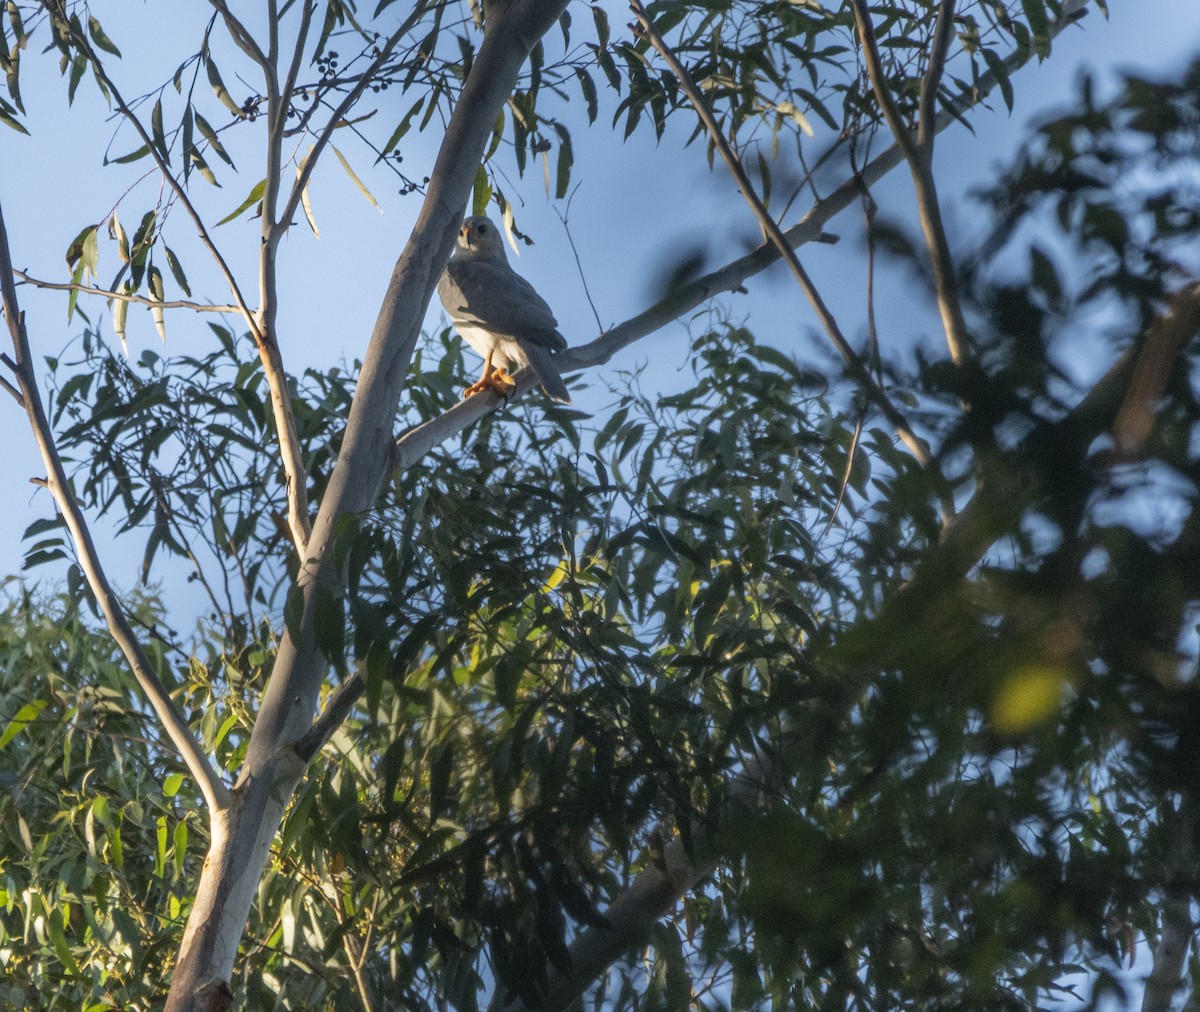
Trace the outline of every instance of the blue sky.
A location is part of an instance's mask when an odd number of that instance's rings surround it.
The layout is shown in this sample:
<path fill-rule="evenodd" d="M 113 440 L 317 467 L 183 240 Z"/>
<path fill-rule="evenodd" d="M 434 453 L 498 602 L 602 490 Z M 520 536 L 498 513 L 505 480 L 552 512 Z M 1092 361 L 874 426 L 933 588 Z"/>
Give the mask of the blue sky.
<path fill-rule="evenodd" d="M 708 173 L 701 143 L 685 149 L 679 143 L 691 129 L 681 116 L 659 145 L 646 130 L 622 144 L 603 114 L 595 127 L 575 131 L 577 190 L 571 208 L 571 228 L 590 291 L 605 325 L 622 321 L 650 303 L 660 264 L 686 245 L 709 243 L 714 266 L 739 252 L 717 240 L 754 241 L 756 231 L 745 207 L 723 172 Z M 312 183 L 312 201 L 322 236 L 317 241 L 301 223 L 284 242 L 280 339 L 288 368 L 327 367 L 362 355 L 389 274 L 419 205 L 417 195 L 398 196 L 395 183 L 369 173 L 370 159 L 347 143 L 345 149 L 378 198 L 384 213 L 369 205 L 331 157 L 326 159 Z M 23 89 L 32 137 L 0 132 L 0 191 L 15 262 L 37 276 L 65 281 L 64 249 L 81 226 L 105 216 L 129 184 L 129 174 L 100 167 L 101 155 L 112 139 L 114 124 L 86 81 L 69 111 L 55 56 L 27 53 Z M 1070 100 L 1079 69 L 1137 68 L 1156 75 L 1177 68 L 1200 43 L 1200 16 L 1194 0 L 1110 0 L 1111 19 L 1092 14 L 1058 39 L 1049 61 L 1026 68 L 1015 78 L 1016 111 L 1010 116 L 1002 105 L 973 117 L 975 133 L 953 126 L 938 141 L 937 167 L 953 235 L 968 235 L 981 220 L 963 194 L 984 181 L 1020 145 L 1028 121 Z M 592 339 L 597 331 L 567 239 L 536 169 L 511 187 L 522 229 L 537 240 L 514 264 L 548 298 L 572 344 Z M 180 54 L 195 44 L 211 11 L 205 4 L 144 4 L 97 5 L 95 10 L 127 57 L 110 68 L 128 95 L 173 73 Z M 750 293 L 725 302 L 734 317 L 745 317 L 759 337 L 804 357 L 825 358 L 811 315 L 787 274 L 778 267 L 753 280 Z M 0 407 L 10 492 L 8 521 L 0 527 L 0 575 L 20 571 L 21 533 L 31 521 L 50 514 L 49 497 L 25 480 L 42 472 L 20 410 L 6 398 Z M 851 210 L 831 226 L 843 238 L 837 247 L 807 247 L 803 260 L 852 339 L 861 334 L 863 290 L 859 213 Z M 650 365 L 646 386 L 668 388 L 686 380 L 688 342 L 681 322 L 624 351 L 608 368 L 615 370 Z M 894 345 L 940 341 L 935 315 L 914 314 L 899 279 L 881 284 L 881 339 Z M 35 355 L 57 354 L 82 326 L 66 322 L 64 297 L 21 289 Z M 238 205 L 258 177 L 252 150 L 232 148 L 242 174 L 225 174 L 223 190 L 194 186 L 214 221 Z M 216 232 L 245 287 L 253 290 L 257 222 L 239 219 Z M 136 578 L 141 546 L 114 544 L 101 524 L 101 550 L 117 586 L 130 587 Z M 168 352 L 196 351 L 208 341 L 206 321 L 186 312 L 168 316 Z M 877 188 L 876 199 L 893 214 L 912 221 L 908 172 L 897 170 Z M 225 302 L 228 294 L 199 254 L 181 252 L 194 292 Z M 132 353 L 163 349 L 147 311 L 130 310 L 128 333 Z M 415 140 L 403 166 L 411 175 L 425 175 L 438 137 L 431 131 Z M 150 179 L 120 205 L 127 222 L 153 201 L 158 183 Z M 606 400 L 601 376 L 588 378 L 595 392 L 580 399 L 582 406 L 601 409 Z M 86 308 L 111 336 L 103 304 L 93 301 Z M 172 592 L 186 593 L 183 567 L 168 574 Z M 124 134 L 112 144 L 115 155 L 137 146 Z M 100 268 L 103 281 L 116 270 L 111 256 Z M 440 325 L 436 299 L 427 323 Z M 614 9 L 614 32 L 628 19 Z"/>

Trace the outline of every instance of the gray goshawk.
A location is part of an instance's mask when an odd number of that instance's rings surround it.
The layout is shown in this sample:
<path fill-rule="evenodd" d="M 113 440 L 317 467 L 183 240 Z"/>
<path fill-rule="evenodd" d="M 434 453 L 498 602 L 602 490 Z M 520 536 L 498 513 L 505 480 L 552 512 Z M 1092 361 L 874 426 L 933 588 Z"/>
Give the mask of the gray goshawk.
<path fill-rule="evenodd" d="M 437 292 L 453 324 L 466 342 L 485 359 L 483 376 L 463 393 L 467 398 L 488 388 L 506 397 L 515 385 L 506 370 L 530 365 L 548 396 L 567 404 L 572 400 L 554 361 L 554 355 L 568 346 L 550 309 L 530 283 L 513 271 L 507 260 L 500 230 L 485 216 L 466 217 L 457 236 L 456 247 L 438 283 Z"/>

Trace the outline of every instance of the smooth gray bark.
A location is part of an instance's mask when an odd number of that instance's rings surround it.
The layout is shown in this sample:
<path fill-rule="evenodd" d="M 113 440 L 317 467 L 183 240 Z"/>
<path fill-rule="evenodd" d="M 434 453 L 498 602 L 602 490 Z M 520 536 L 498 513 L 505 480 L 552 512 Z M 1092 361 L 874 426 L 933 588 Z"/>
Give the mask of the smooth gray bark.
<path fill-rule="evenodd" d="M 304 600 L 303 616 L 295 632 L 283 635 L 229 810 L 213 817 L 212 844 L 204 865 L 166 1005 L 167 1012 L 210 1012 L 227 1007 L 232 968 L 254 897 L 286 806 L 307 767 L 294 748 L 312 725 L 327 666 L 316 646 L 312 623 L 317 586 L 340 590 L 340 578 L 324 560 L 339 517 L 368 509 L 392 448 L 394 417 L 428 302 L 452 246 L 490 132 L 534 43 L 558 20 L 567 0 L 512 0 L 488 5 L 484 39 L 447 128 L 418 220 L 397 262 L 366 353 L 341 452 L 314 523 L 300 579 Z"/>

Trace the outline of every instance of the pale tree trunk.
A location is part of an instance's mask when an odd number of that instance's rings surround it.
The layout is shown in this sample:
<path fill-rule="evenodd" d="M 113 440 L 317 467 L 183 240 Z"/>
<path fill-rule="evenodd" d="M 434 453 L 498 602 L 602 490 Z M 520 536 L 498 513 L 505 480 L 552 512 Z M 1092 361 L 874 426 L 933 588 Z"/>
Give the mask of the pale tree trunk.
<path fill-rule="evenodd" d="M 566 0 L 511 0 L 489 4 L 483 41 L 449 123 L 417 223 L 395 267 L 364 360 L 341 452 L 313 527 L 301 578 L 306 604 L 296 637 L 284 635 L 252 734 L 246 760 L 229 805 L 212 813 L 212 844 L 202 870 L 167 1001 L 166 1012 L 213 1012 L 230 1007 L 229 980 L 251 906 L 286 806 L 307 766 L 295 747 L 311 728 L 327 666 L 316 648 L 313 633 L 314 600 L 318 584 L 338 592 L 338 577 L 323 561 L 339 516 L 368 509 L 385 467 L 394 436 L 393 421 L 427 304 L 451 249 L 489 134 L 532 47 L 566 8 Z"/>

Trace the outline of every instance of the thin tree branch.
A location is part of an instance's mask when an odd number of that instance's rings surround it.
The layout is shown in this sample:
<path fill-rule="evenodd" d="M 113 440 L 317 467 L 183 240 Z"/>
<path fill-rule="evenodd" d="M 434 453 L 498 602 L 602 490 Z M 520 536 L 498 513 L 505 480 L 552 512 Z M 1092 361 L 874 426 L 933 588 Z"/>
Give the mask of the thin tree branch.
<path fill-rule="evenodd" d="M 203 304 L 185 300 L 161 301 L 131 293 L 124 293 L 76 283 L 61 283 L 51 282 L 36 278 L 23 271 L 14 268 L 13 274 L 24 282 L 40 289 L 64 291 L 73 291 L 83 294 L 96 295 L 121 301 L 163 309 L 187 309 L 198 313 L 207 312 L 226 314 L 242 314 L 240 306 Z"/>
<path fill-rule="evenodd" d="M 935 133 L 937 118 L 936 99 L 947 60 L 950 42 L 953 36 L 953 20 L 955 12 L 955 0 L 942 0 L 939 7 L 930 49 L 928 66 L 922 78 L 919 98 L 916 143 L 919 148 L 927 149 L 931 147 Z"/>
<path fill-rule="evenodd" d="M 61 1 L 42 0 L 42 5 L 53 17 L 59 30 L 72 39 L 77 47 L 88 59 L 97 77 L 108 90 L 121 115 L 130 123 L 150 152 L 164 180 L 174 193 L 196 226 L 200 240 L 212 256 L 228 285 L 256 343 L 269 387 L 287 488 L 289 524 L 293 542 L 301 559 L 305 559 L 310 528 L 307 503 L 307 480 L 288 388 L 287 378 L 274 334 L 264 333 L 257 316 L 249 307 L 230 268 L 217 248 L 202 218 L 146 129 L 122 97 L 87 38 L 75 30 L 61 8 Z"/>
<path fill-rule="evenodd" d="M 346 718 L 366 686 L 358 674 L 354 673 L 341 683 L 331 695 L 322 711 L 309 730 L 295 745 L 295 752 L 304 763 L 310 762 L 329 740 L 332 735 Z"/>
<path fill-rule="evenodd" d="M 934 109 L 937 89 L 945 65 L 946 53 L 951 36 L 953 0 L 942 0 L 933 39 L 929 66 L 922 82 L 920 141 L 908 129 L 889 89 L 866 0 L 850 0 L 862 45 L 868 74 L 877 100 L 898 146 L 909 164 L 917 200 L 919 219 L 930 254 L 938 306 L 952 362 L 961 367 L 968 359 L 969 338 L 952 258 L 942 218 L 932 166 L 933 139 L 936 133 Z"/>
<path fill-rule="evenodd" d="M 26 405 L 24 398 L 18 389 L 4 377 L 0 375 L 0 386 L 10 394 L 23 409 Z"/>
<path fill-rule="evenodd" d="M 291 407 L 278 336 L 278 245 L 282 232 L 277 226 L 276 214 L 281 184 L 283 134 L 286 126 L 287 103 L 281 99 L 276 62 L 278 58 L 278 33 L 276 3 L 268 3 L 269 54 L 261 61 L 267 94 L 266 183 L 262 200 L 261 227 L 262 241 L 259 248 L 259 308 L 256 315 L 257 327 L 263 338 L 264 360 L 268 373 L 279 376 L 283 382 L 278 390 L 272 385 L 272 398 L 277 420 L 285 416 L 288 425 L 286 443 L 288 447 L 284 462 L 287 486 L 288 526 L 301 560 L 305 560 L 311 529 L 306 474 Z M 224 7 L 223 0 L 212 0 L 219 9 Z"/>
<path fill-rule="evenodd" d="M 289 227 L 317 161 L 331 138 L 333 132 L 343 120 L 346 114 L 373 80 L 374 76 L 385 63 L 401 40 L 429 9 L 430 0 L 418 0 L 412 12 L 390 36 L 379 49 L 375 58 L 335 109 L 326 125 L 321 131 L 312 149 L 302 165 L 292 189 L 287 203 L 276 227 L 276 232 L 284 231 Z"/>
<path fill-rule="evenodd" d="M 281 101 L 289 107 L 295 92 L 295 86 L 306 48 L 308 35 L 315 10 L 315 0 L 302 0 L 302 10 L 300 23 L 289 69 L 280 93 Z"/>
<path fill-rule="evenodd" d="M 29 421 L 47 473 L 45 485 L 54 498 L 75 546 L 81 568 L 104 615 L 110 632 L 125 656 L 135 676 L 196 783 L 211 812 L 215 814 L 229 808 L 230 792 L 208 760 L 156 672 L 130 625 L 104 571 L 84 516 L 72 492 L 38 389 L 23 315 L 19 310 L 9 245 L 3 214 L 0 209 L 0 286 L 4 312 L 14 348 L 16 373 Z"/>
<path fill-rule="evenodd" d="M 833 315 L 824 302 L 783 232 L 758 197 L 736 153 L 730 145 L 706 100 L 692 80 L 690 75 L 657 31 L 640 0 L 630 0 L 630 5 L 646 38 L 668 65 L 702 122 L 709 136 L 765 233 L 788 265 L 820 320 L 828 336 L 842 357 L 850 374 L 856 379 L 922 465 L 929 467 L 932 462 L 929 452 L 842 333 Z"/>

